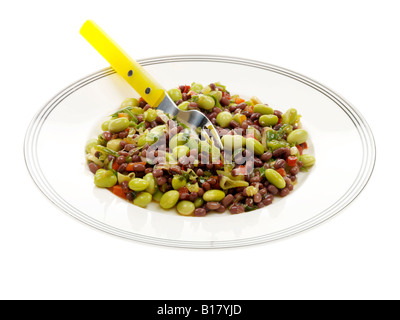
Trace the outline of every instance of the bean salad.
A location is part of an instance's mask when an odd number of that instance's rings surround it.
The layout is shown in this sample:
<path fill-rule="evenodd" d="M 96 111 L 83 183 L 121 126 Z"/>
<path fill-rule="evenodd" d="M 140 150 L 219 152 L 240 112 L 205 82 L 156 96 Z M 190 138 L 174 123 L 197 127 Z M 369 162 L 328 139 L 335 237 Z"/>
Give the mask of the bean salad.
<path fill-rule="evenodd" d="M 94 175 L 94 182 L 97 187 L 108 189 L 116 195 L 138 206 L 145 208 L 153 201 L 158 202 L 160 207 L 165 210 L 175 208 L 180 215 L 189 216 L 205 216 L 210 212 L 224 213 L 227 209 L 232 215 L 250 211 L 270 205 L 276 197 L 284 197 L 294 190 L 297 180 L 297 176 L 300 171 L 307 171 L 315 164 L 315 156 L 306 153 L 308 133 L 301 125 L 301 118 L 296 109 L 290 108 L 284 113 L 271 107 L 256 97 L 245 99 L 236 94 L 231 94 L 224 85 L 217 82 L 204 86 L 198 83 L 179 86 L 168 91 L 169 96 L 181 110 L 198 110 L 204 113 L 215 126 L 223 144 L 223 150 L 218 148 L 211 137 L 194 132 L 175 118 L 152 107 L 142 98 L 129 98 L 123 101 L 119 110 L 113 114 L 101 125 L 102 133 L 95 139 L 89 140 L 86 145 L 86 158 L 89 169 Z"/>

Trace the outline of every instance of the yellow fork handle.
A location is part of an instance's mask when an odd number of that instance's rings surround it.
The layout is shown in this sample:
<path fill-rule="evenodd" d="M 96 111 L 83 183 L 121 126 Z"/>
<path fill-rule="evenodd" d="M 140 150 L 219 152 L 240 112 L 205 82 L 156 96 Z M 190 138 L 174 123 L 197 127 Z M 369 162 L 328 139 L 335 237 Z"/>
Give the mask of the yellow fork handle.
<path fill-rule="evenodd" d="M 120 46 L 93 21 L 87 20 L 80 29 L 80 34 L 106 59 L 119 75 L 121 75 L 135 90 L 145 101 L 153 107 L 157 107 L 165 96 L 165 90 L 151 76 L 143 67 L 129 56 Z"/>

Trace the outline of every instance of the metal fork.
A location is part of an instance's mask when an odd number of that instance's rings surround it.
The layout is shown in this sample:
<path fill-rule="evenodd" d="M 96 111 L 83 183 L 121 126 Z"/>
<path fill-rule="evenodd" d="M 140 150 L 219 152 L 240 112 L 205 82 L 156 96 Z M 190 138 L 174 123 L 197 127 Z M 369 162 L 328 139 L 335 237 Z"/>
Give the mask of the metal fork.
<path fill-rule="evenodd" d="M 109 62 L 116 72 L 126 80 L 145 101 L 153 107 L 161 110 L 176 117 L 180 121 L 197 132 L 199 127 L 204 137 L 210 137 L 204 127 L 206 127 L 214 139 L 214 144 L 222 150 L 222 145 L 221 140 L 214 126 L 204 114 L 196 110 L 183 111 L 179 109 L 169 96 L 165 89 L 136 61 L 129 56 L 118 44 L 93 21 L 89 20 L 82 25 L 80 32 L 83 37 Z"/>

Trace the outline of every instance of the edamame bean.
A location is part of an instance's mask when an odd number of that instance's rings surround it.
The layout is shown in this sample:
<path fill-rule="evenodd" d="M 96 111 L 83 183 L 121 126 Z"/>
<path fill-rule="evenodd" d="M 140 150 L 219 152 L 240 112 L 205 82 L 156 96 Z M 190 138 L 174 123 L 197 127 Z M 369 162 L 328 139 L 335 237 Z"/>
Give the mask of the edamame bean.
<path fill-rule="evenodd" d="M 190 150 L 186 145 L 181 145 L 183 146 L 178 146 L 173 149 L 173 156 L 177 159 L 178 159 L 182 156 L 187 156 Z"/>
<path fill-rule="evenodd" d="M 172 179 L 172 185 L 173 189 L 178 190 L 181 188 L 186 186 L 187 182 L 185 178 L 183 176 L 179 175 L 174 175 Z"/>
<path fill-rule="evenodd" d="M 302 162 L 304 167 L 310 167 L 314 165 L 316 160 L 315 157 L 309 154 L 304 154 L 300 156 L 299 160 Z"/>
<path fill-rule="evenodd" d="M 212 90 L 210 86 L 208 85 L 204 87 L 201 91 L 201 93 L 206 94 L 210 93 Z"/>
<path fill-rule="evenodd" d="M 207 110 L 211 110 L 215 105 L 215 102 L 213 98 L 209 96 L 201 94 L 201 95 L 197 96 L 199 97 L 197 101 L 198 104 L 200 108 Z"/>
<path fill-rule="evenodd" d="M 135 98 L 128 98 L 124 100 L 121 104 L 121 108 L 132 107 L 137 107 L 139 105 L 139 101 Z"/>
<path fill-rule="evenodd" d="M 109 188 L 113 186 L 117 183 L 117 178 L 113 172 L 111 170 L 99 169 L 95 174 L 94 178 L 94 182 L 97 187 L 105 188 Z"/>
<path fill-rule="evenodd" d="M 86 153 L 90 153 L 92 148 L 97 145 L 98 145 L 98 140 L 96 139 L 91 139 L 87 141 L 85 148 Z"/>
<path fill-rule="evenodd" d="M 201 93 L 199 92 L 203 89 L 203 85 L 201 84 L 196 83 L 192 83 L 191 88 L 190 86 L 190 90 L 195 92 L 197 93 Z"/>
<path fill-rule="evenodd" d="M 175 135 L 170 139 L 169 146 L 169 148 L 172 149 L 176 147 L 177 146 L 183 145 L 187 143 L 189 139 L 189 135 L 185 133 L 179 133 Z"/>
<path fill-rule="evenodd" d="M 302 129 L 297 129 L 293 131 L 287 136 L 287 141 L 290 143 L 296 144 L 300 144 L 306 142 L 308 138 L 308 133 L 306 130 Z"/>
<path fill-rule="evenodd" d="M 164 209 L 169 209 L 175 206 L 179 199 L 179 192 L 175 190 L 170 190 L 163 194 L 163 195 L 160 200 L 160 207 Z"/>
<path fill-rule="evenodd" d="M 262 115 L 259 119 L 259 121 L 260 125 L 264 127 L 269 126 L 273 126 L 278 123 L 279 120 L 277 116 L 275 115 L 270 114 L 266 115 Z"/>
<path fill-rule="evenodd" d="M 187 216 L 191 215 L 194 211 L 195 210 L 195 206 L 193 202 L 184 200 L 185 201 L 180 201 L 177 206 L 177 211 L 182 215 Z"/>
<path fill-rule="evenodd" d="M 107 120 L 103 122 L 101 126 L 101 129 L 104 131 L 108 131 L 109 129 L 109 125 L 111 121 L 112 120 Z"/>
<path fill-rule="evenodd" d="M 262 102 L 258 97 L 254 96 L 253 95 L 250 99 L 250 100 L 254 105 L 261 104 L 262 104 Z"/>
<path fill-rule="evenodd" d="M 243 122 L 243 121 L 247 119 L 247 117 L 246 116 L 241 114 L 242 113 L 236 113 L 233 117 L 233 121 L 234 121 L 241 125 Z"/>
<path fill-rule="evenodd" d="M 297 110 L 293 108 L 292 108 L 288 110 L 282 115 L 282 124 L 288 124 L 293 125 L 295 122 L 297 118 Z"/>
<path fill-rule="evenodd" d="M 156 200 L 154 201 L 160 202 L 161 198 L 163 195 L 163 194 L 158 188 L 155 193 L 153 195 L 153 200 Z"/>
<path fill-rule="evenodd" d="M 138 192 L 146 190 L 149 186 L 149 182 L 143 179 L 139 178 L 133 178 L 133 179 L 129 181 L 129 188 L 134 191 Z"/>
<path fill-rule="evenodd" d="M 146 192 L 142 192 L 138 194 L 137 194 L 136 198 L 133 200 L 133 204 L 134 204 L 143 208 L 147 207 L 147 205 L 151 202 L 152 198 L 152 196 L 150 193 Z"/>
<path fill-rule="evenodd" d="M 223 111 L 218 114 L 216 118 L 217 124 L 224 128 L 228 127 L 230 122 L 232 121 L 233 117 L 231 113 L 226 111 Z"/>
<path fill-rule="evenodd" d="M 265 176 L 268 181 L 275 186 L 280 189 L 281 189 L 285 188 L 286 184 L 286 183 L 282 176 L 276 171 L 272 169 L 267 169 L 265 172 Z"/>
<path fill-rule="evenodd" d="M 147 174 L 142 178 L 149 183 L 148 187 L 144 190 L 147 192 L 153 195 L 156 191 L 156 182 L 152 172 L 151 174 L 151 172 Z"/>
<path fill-rule="evenodd" d="M 256 104 L 253 109 L 253 112 L 256 113 L 261 113 L 263 115 L 272 115 L 274 112 L 274 110 L 270 107 L 266 105 L 262 104 Z"/>
<path fill-rule="evenodd" d="M 246 141 L 246 148 L 251 149 L 249 150 L 254 150 L 254 152 L 256 155 L 260 155 L 264 154 L 265 151 L 263 145 L 257 140 L 253 138 L 247 138 Z"/>
<path fill-rule="evenodd" d="M 129 126 L 129 121 L 127 118 L 123 117 L 115 119 L 109 122 L 109 130 L 113 133 L 117 133 L 122 131 L 128 128 Z"/>
<path fill-rule="evenodd" d="M 171 99 L 175 102 L 181 99 L 182 99 L 182 95 L 180 89 L 175 88 L 168 90 L 168 93 Z"/>
<path fill-rule="evenodd" d="M 291 156 L 299 156 L 299 149 L 295 146 L 290 148 L 290 152 Z"/>
<path fill-rule="evenodd" d="M 218 90 L 219 91 L 212 91 L 208 94 L 210 95 L 214 97 L 216 97 L 214 98 L 218 101 L 220 101 L 222 97 L 222 92 Z"/>
<path fill-rule="evenodd" d="M 188 110 L 189 102 L 187 101 L 182 102 L 181 104 L 179 104 L 178 108 L 181 110 L 186 111 Z"/>
<path fill-rule="evenodd" d="M 221 138 L 221 141 L 223 145 L 225 150 L 234 150 L 245 146 L 246 144 L 246 138 L 240 135 L 226 135 Z"/>
<path fill-rule="evenodd" d="M 194 204 L 195 208 L 197 208 L 201 207 L 204 203 L 204 202 L 203 198 L 199 197 L 195 199 Z"/>
<path fill-rule="evenodd" d="M 106 146 L 110 149 L 117 152 L 121 150 L 120 141 L 121 143 L 122 139 L 113 139 L 109 141 L 108 141 Z"/>
<path fill-rule="evenodd" d="M 223 191 L 219 190 L 207 190 L 203 195 L 203 197 L 204 201 L 209 202 L 218 202 L 225 198 L 225 194 Z"/>
<path fill-rule="evenodd" d="M 151 109 L 152 108 L 148 109 L 148 110 L 144 112 L 144 120 L 148 122 L 154 121 L 157 117 L 157 111 L 155 109 Z"/>
<path fill-rule="evenodd" d="M 131 111 L 134 115 L 143 114 L 144 112 L 144 110 L 142 108 L 138 107 L 132 107 Z"/>

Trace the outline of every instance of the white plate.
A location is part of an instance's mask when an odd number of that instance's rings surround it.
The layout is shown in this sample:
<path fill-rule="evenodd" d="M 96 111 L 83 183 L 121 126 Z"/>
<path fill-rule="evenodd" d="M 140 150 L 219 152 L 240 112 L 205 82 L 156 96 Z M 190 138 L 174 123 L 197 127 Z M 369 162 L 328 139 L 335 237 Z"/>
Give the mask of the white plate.
<path fill-rule="evenodd" d="M 302 121 L 309 133 L 312 143 L 310 153 L 315 155 L 317 162 L 310 172 L 301 174 L 299 183 L 288 197 L 275 199 L 272 205 L 261 209 L 237 215 L 223 214 L 212 214 L 205 217 L 185 217 L 162 210 L 155 202 L 145 210 L 117 197 L 107 190 L 94 187 L 93 176 L 88 169 L 84 157 L 84 147 L 87 140 L 100 134 L 99 125 L 110 114 L 114 112 L 126 97 L 137 96 L 133 89 L 110 68 L 99 71 L 73 84 L 59 93 L 43 107 L 33 119 L 27 131 L 24 149 L 27 167 L 33 179 L 41 191 L 56 205 L 65 212 L 90 225 L 106 232 L 126 238 L 161 245 L 200 248 L 214 248 L 240 246 L 270 241 L 289 236 L 319 224 L 345 208 L 362 190 L 368 181 L 375 163 L 375 145 L 371 131 L 360 113 L 345 100 L 324 86 L 306 77 L 286 69 L 260 62 L 230 57 L 212 56 L 172 56 L 146 59 L 138 61 L 166 88 L 197 82 L 206 84 L 220 80 L 231 92 L 246 97 L 256 95 L 264 102 L 279 110 L 295 107 L 303 117 Z"/>

